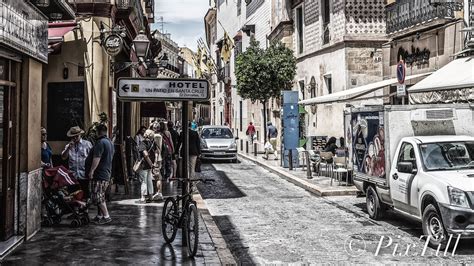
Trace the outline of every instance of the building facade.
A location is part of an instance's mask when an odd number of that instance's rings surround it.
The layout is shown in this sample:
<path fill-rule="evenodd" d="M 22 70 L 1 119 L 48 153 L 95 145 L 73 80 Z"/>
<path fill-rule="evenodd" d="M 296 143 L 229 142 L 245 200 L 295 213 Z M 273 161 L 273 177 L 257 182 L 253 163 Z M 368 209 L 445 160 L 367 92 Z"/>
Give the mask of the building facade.
<path fill-rule="evenodd" d="M 299 92 L 301 100 L 327 95 L 382 80 L 382 44 L 386 42 L 385 33 L 385 8 L 383 0 L 360 1 L 350 0 L 308 0 L 304 1 L 293 1 L 292 5 L 294 26 L 294 49 L 297 62 L 296 88 Z M 305 118 L 306 126 L 306 137 L 339 137 L 344 136 L 343 123 L 343 113 L 346 103 L 319 104 L 306 109 L 308 113 Z"/>
<path fill-rule="evenodd" d="M 435 6 L 426 1 L 412 1 L 400 0 L 398 1 L 389 1 L 386 7 L 387 19 L 387 26 L 386 33 L 389 40 L 383 47 L 384 76 L 391 78 L 396 78 L 396 71 L 397 65 L 402 59 L 406 65 L 407 75 L 413 75 L 434 72 L 451 62 L 465 47 L 465 33 L 461 31 L 467 25 L 464 20 L 464 10 L 468 15 L 469 5 L 465 0 L 464 9 L 460 6 L 458 10 L 445 6 Z M 393 85 L 384 89 L 384 94 L 392 96 L 384 98 L 384 104 L 408 104 L 408 96 L 396 96 L 397 87 Z M 407 83 L 407 89 L 421 80 L 416 79 Z"/>
<path fill-rule="evenodd" d="M 63 1 L 57 0 L 49 1 L 48 6 L 36 4 L 31 1 L 20 1 L 6 0 L 0 2 L 0 127 L 1 158 L 0 165 L 0 259 L 8 253 L 22 241 L 30 238 L 40 229 L 41 215 L 41 162 L 40 157 L 41 145 L 40 141 L 42 88 L 43 71 L 48 61 L 48 22 L 63 18 L 68 19 L 74 19 L 74 11 Z"/>
<path fill-rule="evenodd" d="M 238 55 L 246 49 L 249 45 L 251 38 L 255 38 L 259 43 L 262 48 L 266 48 L 269 43 L 268 37 L 271 31 L 271 19 L 272 1 L 227 1 L 217 0 L 205 16 L 206 32 L 207 44 L 212 54 L 211 55 L 216 64 L 217 71 L 212 78 L 211 105 L 211 123 L 218 125 L 229 125 L 237 137 L 241 138 L 245 138 L 246 129 L 249 122 L 253 122 L 257 130 L 257 136 L 259 141 L 263 146 L 264 134 L 264 108 L 262 104 L 258 103 L 253 103 L 249 100 L 243 99 L 239 96 L 236 86 L 235 69 L 235 62 Z M 228 63 L 223 62 L 220 54 L 225 32 L 233 40 L 234 46 L 230 60 Z M 265 109 L 267 113 L 267 120 L 272 121 L 275 125 L 279 125 L 279 112 L 272 113 L 271 109 L 277 109 L 272 100 Z"/>

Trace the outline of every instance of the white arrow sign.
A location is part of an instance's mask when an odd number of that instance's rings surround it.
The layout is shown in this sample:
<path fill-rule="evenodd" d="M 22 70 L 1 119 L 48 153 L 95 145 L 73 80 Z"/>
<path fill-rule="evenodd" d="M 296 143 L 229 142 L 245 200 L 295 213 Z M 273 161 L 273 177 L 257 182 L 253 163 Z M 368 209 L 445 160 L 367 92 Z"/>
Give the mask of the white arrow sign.
<path fill-rule="evenodd" d="M 197 79 L 162 79 L 140 78 L 120 78 L 118 81 L 118 86 L 117 90 L 119 99 L 123 101 L 161 101 L 165 100 L 190 101 L 205 101 L 209 100 L 209 84 L 207 80 Z"/>

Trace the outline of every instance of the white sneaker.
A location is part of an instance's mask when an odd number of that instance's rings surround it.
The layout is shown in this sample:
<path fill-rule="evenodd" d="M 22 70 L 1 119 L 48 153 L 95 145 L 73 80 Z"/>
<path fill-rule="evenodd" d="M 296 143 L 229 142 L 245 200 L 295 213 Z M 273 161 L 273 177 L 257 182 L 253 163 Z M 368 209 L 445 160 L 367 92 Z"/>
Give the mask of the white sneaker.
<path fill-rule="evenodd" d="M 163 200 L 163 198 L 162 193 L 159 192 L 157 193 L 154 195 L 153 194 L 152 200 Z"/>

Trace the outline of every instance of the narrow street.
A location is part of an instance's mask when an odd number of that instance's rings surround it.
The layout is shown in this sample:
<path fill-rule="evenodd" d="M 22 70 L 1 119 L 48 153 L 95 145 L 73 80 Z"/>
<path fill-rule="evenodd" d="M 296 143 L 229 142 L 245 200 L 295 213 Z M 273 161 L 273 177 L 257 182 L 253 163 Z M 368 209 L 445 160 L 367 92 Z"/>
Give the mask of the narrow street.
<path fill-rule="evenodd" d="M 329 197 L 325 198 L 317 197 L 250 162 L 243 160 L 238 164 L 220 163 L 203 166 L 202 176 L 217 178 L 213 188 L 200 186 L 200 191 L 211 213 L 236 260 L 241 263 L 263 264 L 274 263 L 389 263 L 427 263 L 431 264 L 448 263 L 468 263 L 474 261 L 473 240 L 461 240 L 453 257 L 451 249 L 445 257 L 443 249 L 436 256 L 436 250 L 428 248 L 424 251 L 424 241 L 418 240 L 422 234 L 421 224 L 403 221 L 400 215 L 390 212 L 383 221 L 374 221 L 368 218 L 365 208 L 365 198 L 358 198 L 351 196 Z M 377 248 L 380 244 L 380 249 L 377 254 Z M 389 238 L 393 240 L 391 244 Z"/>

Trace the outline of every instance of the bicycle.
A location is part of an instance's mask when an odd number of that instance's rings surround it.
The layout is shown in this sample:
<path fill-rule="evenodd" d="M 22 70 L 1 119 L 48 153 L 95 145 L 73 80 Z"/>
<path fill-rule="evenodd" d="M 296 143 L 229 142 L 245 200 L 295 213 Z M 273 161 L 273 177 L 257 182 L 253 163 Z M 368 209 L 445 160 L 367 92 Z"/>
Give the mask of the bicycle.
<path fill-rule="evenodd" d="M 192 194 L 194 191 L 194 184 L 201 181 L 205 183 L 215 181 L 212 179 L 195 178 L 187 180 L 190 184 L 189 192 L 184 195 L 178 195 L 175 197 L 169 197 L 165 200 L 162 215 L 162 229 L 164 240 L 168 243 L 172 243 L 176 236 L 178 229 L 182 227 L 189 257 L 193 257 L 196 255 L 199 241 L 199 216 L 196 202 L 192 199 Z M 180 178 L 174 178 L 169 181 L 178 181 L 182 182 L 186 179 Z"/>

